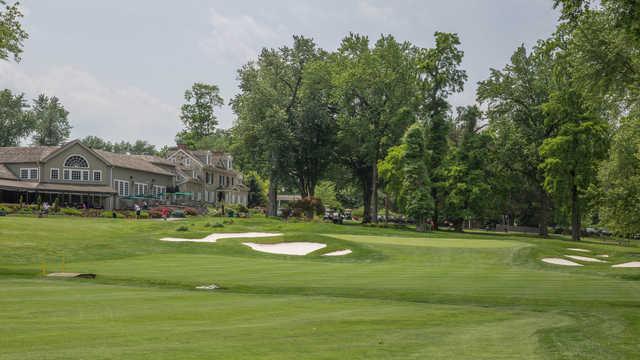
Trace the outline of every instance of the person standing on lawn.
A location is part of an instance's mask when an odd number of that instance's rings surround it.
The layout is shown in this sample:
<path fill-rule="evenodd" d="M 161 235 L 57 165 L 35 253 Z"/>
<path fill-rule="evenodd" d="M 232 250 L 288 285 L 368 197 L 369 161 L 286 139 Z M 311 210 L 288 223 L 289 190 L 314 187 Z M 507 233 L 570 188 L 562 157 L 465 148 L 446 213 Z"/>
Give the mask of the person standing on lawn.
<path fill-rule="evenodd" d="M 134 203 L 134 208 L 136 215 L 136 219 L 139 219 L 140 217 L 141 211 L 141 207 L 136 203 L 135 205 Z"/>

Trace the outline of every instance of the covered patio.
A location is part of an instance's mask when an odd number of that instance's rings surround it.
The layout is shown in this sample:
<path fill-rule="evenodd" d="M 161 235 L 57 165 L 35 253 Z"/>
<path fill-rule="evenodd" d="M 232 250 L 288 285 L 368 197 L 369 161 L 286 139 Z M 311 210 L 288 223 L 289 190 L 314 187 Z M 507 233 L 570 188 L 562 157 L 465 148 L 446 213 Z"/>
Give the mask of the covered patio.
<path fill-rule="evenodd" d="M 62 184 L 42 183 L 0 179 L 0 203 L 19 203 L 22 197 L 22 202 L 29 204 L 37 203 L 38 201 L 52 203 L 58 198 L 60 206 L 69 207 L 79 207 L 83 205 L 89 208 L 101 208 L 110 209 L 112 205 L 112 200 L 115 190 L 107 186 L 86 186 L 70 184 Z"/>

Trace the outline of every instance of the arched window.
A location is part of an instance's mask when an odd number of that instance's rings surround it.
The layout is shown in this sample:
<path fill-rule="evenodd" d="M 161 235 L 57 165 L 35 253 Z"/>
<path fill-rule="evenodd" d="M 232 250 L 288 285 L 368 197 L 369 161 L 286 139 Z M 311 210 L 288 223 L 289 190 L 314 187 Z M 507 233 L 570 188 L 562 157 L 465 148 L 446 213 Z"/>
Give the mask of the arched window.
<path fill-rule="evenodd" d="M 80 168 L 88 168 L 89 166 L 87 160 L 83 157 L 79 155 L 71 155 L 65 160 L 64 165 L 65 167 Z"/>

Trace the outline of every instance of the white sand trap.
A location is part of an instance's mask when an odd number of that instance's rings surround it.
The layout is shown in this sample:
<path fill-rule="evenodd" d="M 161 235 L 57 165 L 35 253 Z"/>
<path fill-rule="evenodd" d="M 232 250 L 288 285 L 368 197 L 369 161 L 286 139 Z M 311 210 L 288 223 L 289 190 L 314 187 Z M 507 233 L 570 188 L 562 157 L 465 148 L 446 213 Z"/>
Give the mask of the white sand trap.
<path fill-rule="evenodd" d="M 589 262 L 605 263 L 607 261 L 605 261 L 598 259 L 589 257 L 570 255 L 565 255 L 565 257 L 571 258 L 571 259 L 580 261 Z"/>
<path fill-rule="evenodd" d="M 245 233 L 214 233 L 204 238 L 200 239 L 173 238 L 165 238 L 159 239 L 163 241 L 180 242 L 191 242 L 214 243 L 219 239 L 232 238 L 253 238 L 270 237 L 281 236 L 281 233 L 272 233 L 250 232 Z"/>
<path fill-rule="evenodd" d="M 567 250 L 575 251 L 580 252 L 591 252 L 591 250 L 579 248 L 568 248 Z"/>
<path fill-rule="evenodd" d="M 325 256 L 342 256 L 347 255 L 352 253 L 352 250 L 348 249 L 344 249 L 346 250 L 342 250 L 331 252 L 322 255 Z"/>
<path fill-rule="evenodd" d="M 600 255 L 596 255 L 596 257 L 604 258 L 608 258 L 610 256 L 606 254 L 602 254 Z"/>
<path fill-rule="evenodd" d="M 543 258 L 542 261 L 546 263 L 557 265 L 568 266 L 582 266 L 584 265 L 580 264 L 564 259 L 560 258 Z"/>
<path fill-rule="evenodd" d="M 207 285 L 197 286 L 196 289 L 203 290 L 211 290 L 220 289 L 218 288 L 220 287 L 215 284 L 209 284 L 211 285 Z"/>
<path fill-rule="evenodd" d="M 612 267 L 617 268 L 640 268 L 640 261 L 632 261 L 634 262 L 630 262 L 614 265 L 612 265 Z"/>
<path fill-rule="evenodd" d="M 284 243 L 269 244 L 247 243 L 242 243 L 245 245 L 250 247 L 254 250 L 273 254 L 296 255 L 302 256 L 323 248 L 326 247 L 326 244 L 309 242 L 288 242 Z"/>

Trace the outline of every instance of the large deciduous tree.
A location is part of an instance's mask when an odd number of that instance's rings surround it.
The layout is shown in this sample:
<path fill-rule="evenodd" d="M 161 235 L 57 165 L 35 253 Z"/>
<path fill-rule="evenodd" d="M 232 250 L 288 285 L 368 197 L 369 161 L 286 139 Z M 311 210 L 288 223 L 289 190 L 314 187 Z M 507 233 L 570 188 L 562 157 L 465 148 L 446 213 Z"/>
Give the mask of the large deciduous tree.
<path fill-rule="evenodd" d="M 33 123 L 27 111 L 28 106 L 23 94 L 18 94 L 14 95 L 9 89 L 0 91 L 0 130 L 0 146 L 18 146 L 21 140 L 27 136 L 32 130 Z"/>
<path fill-rule="evenodd" d="M 101 138 L 97 136 L 89 135 L 80 140 L 82 144 L 90 148 L 98 150 L 113 151 L 113 145 L 112 143 Z"/>
<path fill-rule="evenodd" d="M 477 92 L 478 101 L 487 105 L 487 114 L 491 130 L 496 138 L 499 163 L 504 177 L 518 182 L 512 186 L 505 186 L 517 192 L 533 191 L 532 196 L 525 196 L 526 208 L 535 210 L 540 235 L 547 236 L 550 218 L 551 204 L 548 192 L 544 187 L 544 171 L 540 166 L 543 160 L 540 151 L 543 141 L 548 137 L 553 135 L 554 128 L 546 126 L 542 106 L 548 100 L 550 91 L 549 85 L 552 74 L 551 68 L 553 61 L 549 55 L 545 43 L 541 43 L 529 55 L 524 46 L 519 47 L 511 57 L 511 62 L 501 70 L 491 69 L 490 79 L 480 82 Z"/>
<path fill-rule="evenodd" d="M 34 134 L 32 138 L 33 143 L 37 145 L 52 146 L 59 145 L 68 139 L 72 127 L 67 119 L 68 113 L 60 102 L 56 96 L 48 97 L 42 94 L 35 99 L 30 113 L 34 122 Z"/>
<path fill-rule="evenodd" d="M 325 55 L 323 50 L 317 48 L 312 40 L 299 36 L 294 36 L 293 46 L 277 49 L 263 49 L 257 61 L 248 63 L 239 70 L 240 87 L 241 91 L 232 101 L 232 106 L 238 117 L 234 130 L 236 141 L 234 149 L 240 163 L 259 172 L 269 178 L 269 202 L 268 215 L 274 216 L 276 212 L 276 198 L 279 185 L 290 184 L 295 185 L 303 196 L 312 196 L 316 185 L 325 169 L 330 163 L 334 145 L 332 132 L 334 131 L 333 119 L 329 112 L 328 95 L 329 80 L 326 68 L 320 62 Z"/>
<path fill-rule="evenodd" d="M 21 60 L 20 56 L 23 51 L 23 43 L 28 37 L 28 35 L 22 27 L 20 20 L 23 16 L 18 2 L 11 5 L 7 5 L 6 1 L 0 0 L 0 60 L 8 60 L 11 56 L 17 63 Z"/>
<path fill-rule="evenodd" d="M 447 100 L 450 95 L 463 90 L 463 86 L 467 78 L 466 72 L 460 67 L 464 54 L 459 48 L 460 44 L 459 38 L 456 34 L 435 32 L 435 48 L 421 49 L 418 53 L 418 85 L 419 93 L 418 112 L 421 119 L 425 122 L 428 129 L 427 149 L 430 153 L 430 161 L 429 166 L 432 184 L 430 189 L 434 202 L 434 209 L 433 218 L 434 228 L 437 229 L 440 218 L 440 210 L 444 204 L 445 196 L 445 161 L 449 149 L 449 145 L 447 140 L 450 128 L 447 116 L 450 107 Z"/>
<path fill-rule="evenodd" d="M 191 88 L 185 91 L 184 97 L 186 102 L 181 107 L 181 112 L 180 117 L 186 128 L 177 135 L 177 141 L 190 144 L 203 138 L 213 134 L 218 124 L 217 118 L 215 115 L 215 108 L 221 106 L 225 103 L 219 93 L 219 89 L 217 85 L 202 83 L 194 83 Z"/>
<path fill-rule="evenodd" d="M 397 42 L 392 36 L 382 36 L 371 48 L 367 37 L 350 33 L 342 42 L 333 59 L 334 74 L 333 79 L 335 105 L 337 110 L 339 151 L 341 160 L 351 168 L 363 187 L 364 207 L 364 220 L 377 222 L 378 198 L 378 161 L 384 158 L 389 147 L 397 144 L 407 126 L 415 121 L 415 89 L 416 81 L 415 58 L 415 48 L 408 43 Z"/>
<path fill-rule="evenodd" d="M 613 138 L 609 158 L 603 162 L 599 174 L 602 197 L 599 210 L 603 223 L 616 233 L 623 236 L 629 236 L 640 233 L 640 115 L 636 112 L 622 120 L 621 124 Z"/>
<path fill-rule="evenodd" d="M 581 221 L 586 204 L 584 200 L 586 192 L 596 180 L 598 163 L 605 158 L 608 148 L 609 131 L 607 122 L 600 116 L 597 110 L 592 108 L 581 92 L 575 89 L 568 72 L 564 69 L 557 72 L 554 89 L 550 95 L 549 101 L 543 105 L 547 126 L 556 128 L 555 135 L 545 139 L 539 150 L 543 160 L 540 166 L 545 176 L 544 187 L 558 199 L 560 204 L 565 204 L 570 209 L 571 219 L 572 239 L 576 241 L 580 240 Z"/>

